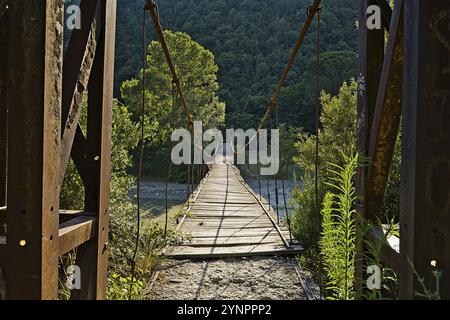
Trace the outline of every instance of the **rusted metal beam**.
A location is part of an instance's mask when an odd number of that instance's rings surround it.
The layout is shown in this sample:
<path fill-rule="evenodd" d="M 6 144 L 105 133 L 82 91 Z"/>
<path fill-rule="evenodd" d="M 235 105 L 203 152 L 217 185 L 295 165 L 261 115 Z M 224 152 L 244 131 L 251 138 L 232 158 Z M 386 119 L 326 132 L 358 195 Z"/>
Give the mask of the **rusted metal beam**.
<path fill-rule="evenodd" d="M 6 205 L 6 191 L 7 169 L 7 90 L 7 63 L 0 63 L 0 206 Z M 0 0 L 0 61 L 8 61 L 8 13 L 6 10 L 7 0 Z M 5 247 L 4 243 L 6 243 L 6 207 L 0 207 L 0 269 L 4 271 L 4 267 L 6 256 Z"/>
<path fill-rule="evenodd" d="M 369 140 L 371 125 L 375 108 L 382 67 L 384 58 L 384 30 L 369 30 L 367 27 L 367 7 L 378 3 L 374 0 L 361 0 L 360 6 L 359 23 L 359 65 L 358 88 L 357 119 L 357 150 L 360 155 L 367 157 L 369 152 Z M 358 170 L 356 188 L 357 198 L 356 207 L 357 213 L 356 220 L 358 233 L 362 232 L 367 209 L 366 206 L 366 201 L 368 197 L 367 189 L 368 167 L 360 167 Z M 355 259 L 355 287 L 358 295 L 362 296 L 363 270 L 363 244 L 360 242 Z"/>
<path fill-rule="evenodd" d="M 60 256 L 78 247 L 84 243 L 92 239 L 96 236 L 97 232 L 97 217 L 90 215 L 82 215 L 77 217 L 63 223 L 59 227 L 59 256 Z"/>
<path fill-rule="evenodd" d="M 367 184 L 368 192 L 370 195 L 366 202 L 366 218 L 371 219 L 376 222 L 377 218 L 381 218 L 381 210 L 389 176 L 394 149 L 398 134 L 400 124 L 402 109 L 402 87 L 403 65 L 403 0 L 398 0 L 395 5 L 384 62 L 372 124 L 369 141 L 369 155 L 371 162 Z"/>
<path fill-rule="evenodd" d="M 91 194 L 86 194 L 86 211 L 96 212 L 98 220 L 97 237 L 81 245 L 78 250 L 77 261 L 82 271 L 82 289 L 72 293 L 72 299 L 104 299 L 106 294 L 107 260 L 108 252 L 109 192 L 110 188 L 111 142 L 112 103 L 113 93 L 114 59 L 116 17 L 116 0 L 102 0 L 103 6 L 103 25 L 101 38 L 98 47 L 89 83 L 88 100 L 88 125 L 87 140 L 91 150 L 95 151 L 96 173 L 91 177 L 96 185 L 96 193 L 93 199 Z"/>
<path fill-rule="evenodd" d="M 388 267 L 392 269 L 395 273 L 400 274 L 400 254 L 393 248 L 392 248 L 388 242 L 385 242 L 382 248 L 381 247 L 380 257 L 384 267 Z M 374 229 L 370 229 L 367 235 L 367 238 L 370 242 L 375 244 L 381 241 L 385 241 L 384 232 L 380 227 Z"/>
<path fill-rule="evenodd" d="M 0 63 L 0 206 L 6 204 L 6 187 L 7 165 L 7 94 L 7 63 Z M 8 61 L 8 55 L 7 51 L 8 45 L 7 33 L 8 27 L 7 21 L 8 19 L 8 12 L 6 11 L 6 1 L 2 0 L 0 2 L 0 13 L 3 14 L 0 18 L 0 61 Z"/>
<path fill-rule="evenodd" d="M 63 73 L 62 123 L 61 162 L 59 181 L 60 186 L 62 185 L 70 156 L 75 133 L 77 129 L 82 107 L 83 101 L 86 94 L 88 83 L 94 59 L 101 28 L 101 0 L 83 0 L 80 5 L 80 9 L 83 13 L 82 18 L 82 28 L 73 30 L 64 62 Z"/>
<path fill-rule="evenodd" d="M 75 134 L 74 141 L 72 146 L 71 155 L 74 162 L 76 168 L 82 180 L 83 184 L 85 188 L 85 194 L 88 196 L 84 198 L 89 202 L 89 207 L 92 208 L 96 206 L 95 200 L 97 191 L 98 191 L 97 184 L 93 178 L 98 170 L 96 163 L 97 162 L 96 157 L 97 157 L 96 153 L 89 144 L 80 126 L 78 126 Z"/>
<path fill-rule="evenodd" d="M 63 31 L 64 13 L 63 2 L 58 0 L 36 1 L 18 0 L 9 2 L 9 78 L 8 101 L 14 101 L 14 108 L 8 109 L 8 167 L 7 222 L 8 228 L 6 248 L 6 299 L 56 299 L 58 291 L 58 212 L 59 208 L 58 173 L 60 157 L 60 141 L 63 44 Z"/>
<path fill-rule="evenodd" d="M 59 241 L 59 256 L 60 256 L 76 248 L 96 236 L 97 228 L 97 217 L 89 213 L 83 211 L 67 210 L 60 210 L 60 215 L 68 217 L 66 221 L 60 223 L 58 235 Z M 0 231 L 0 247 L 3 254 L 5 250 L 6 238 Z M 3 219 L 0 211 L 0 221 Z"/>
<path fill-rule="evenodd" d="M 432 273 L 435 264 L 437 270 L 443 271 L 440 280 L 441 299 L 450 299 L 450 145 L 450 34 L 449 30 L 450 14 L 450 1 L 405 1 L 405 56 L 403 106 L 401 205 L 401 233 L 400 250 L 401 256 L 400 299 L 416 299 L 415 292 L 424 292 L 413 273 L 414 268 L 430 290 L 436 290 L 436 280 Z"/>

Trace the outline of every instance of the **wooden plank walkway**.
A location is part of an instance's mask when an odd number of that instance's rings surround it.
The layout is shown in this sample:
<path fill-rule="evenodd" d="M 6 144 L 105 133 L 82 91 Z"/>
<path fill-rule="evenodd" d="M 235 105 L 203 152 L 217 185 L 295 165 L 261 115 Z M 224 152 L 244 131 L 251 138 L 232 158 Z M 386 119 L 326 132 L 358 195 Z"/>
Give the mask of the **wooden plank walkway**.
<path fill-rule="evenodd" d="M 289 233 L 285 227 L 277 226 L 274 217 L 263 208 L 268 208 L 267 202 L 261 202 L 250 187 L 245 183 L 235 167 L 226 163 L 222 157 L 212 166 L 208 176 L 198 190 L 188 216 L 183 219 L 179 231 L 190 234 L 191 238 L 181 245 L 169 248 L 165 255 L 172 258 L 186 259 L 191 258 L 209 258 L 278 255 L 298 255 L 303 249 L 297 242 L 289 243 Z"/>

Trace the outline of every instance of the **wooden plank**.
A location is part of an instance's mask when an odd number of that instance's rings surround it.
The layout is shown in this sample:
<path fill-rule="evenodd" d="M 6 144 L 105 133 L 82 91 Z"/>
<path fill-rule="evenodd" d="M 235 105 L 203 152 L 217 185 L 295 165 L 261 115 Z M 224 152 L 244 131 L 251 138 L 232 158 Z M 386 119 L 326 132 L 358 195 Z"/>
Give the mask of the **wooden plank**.
<path fill-rule="evenodd" d="M 77 215 L 85 214 L 87 213 L 83 210 L 59 210 L 59 214 L 62 215 L 74 216 Z M 6 214 L 7 208 L 6 206 L 2 206 L 1 208 L 0 206 L 0 215 L 5 214 Z"/>
<path fill-rule="evenodd" d="M 237 216 L 242 215 L 247 216 L 258 215 L 262 215 L 262 214 L 261 210 L 259 210 L 251 208 L 248 209 L 244 207 L 241 209 L 226 209 L 228 208 L 222 209 L 218 208 L 210 210 L 209 210 L 205 208 L 198 208 L 194 206 L 193 206 L 191 211 L 191 215 L 203 216 Z"/>
<path fill-rule="evenodd" d="M 229 247 L 250 246 L 268 244 L 275 244 L 279 243 L 279 238 L 269 238 L 261 240 L 255 240 L 251 238 L 247 240 L 243 238 L 229 239 L 224 239 L 217 241 L 202 240 L 192 241 L 182 245 L 187 246 L 194 248 L 218 248 Z M 245 251 L 242 253 L 245 254 Z"/>
<path fill-rule="evenodd" d="M 60 256 L 72 250 L 86 242 L 95 237 L 97 232 L 97 217 L 91 216 L 80 216 L 63 223 L 59 225 L 59 254 Z"/>
<path fill-rule="evenodd" d="M 282 255 L 299 255 L 303 249 L 301 246 L 296 246 L 290 249 L 286 249 L 285 245 L 264 244 L 260 245 L 245 245 L 233 247 L 219 247 L 209 248 L 199 247 L 179 246 L 166 253 L 166 256 L 175 259 L 191 259 L 195 258 L 208 259 L 213 259 L 231 257 L 249 256 Z"/>
<path fill-rule="evenodd" d="M 196 201 L 196 203 L 201 204 L 219 205 L 219 206 L 221 205 L 225 207 L 226 206 L 239 206 L 252 205 L 256 203 L 257 202 L 252 202 L 248 201 L 244 202 L 245 201 L 238 201 L 228 202 L 225 204 L 221 201 L 216 202 L 210 201 L 204 201 L 198 200 L 200 201 Z"/>
<path fill-rule="evenodd" d="M 250 216 L 255 215 L 259 215 L 262 213 L 261 210 L 257 210 L 252 208 L 248 209 L 244 208 L 240 209 L 226 209 L 228 208 L 222 209 L 218 208 L 210 210 L 204 209 L 200 209 L 196 207 L 193 206 L 191 211 L 191 215 L 196 215 L 200 216 L 204 215 L 207 216 L 211 215 L 212 216 L 216 215 L 221 216 L 231 216 L 235 215 L 236 216 L 241 215 Z"/>
<path fill-rule="evenodd" d="M 250 212 L 261 212 L 261 206 L 257 203 L 248 204 L 240 205 L 236 205 L 224 203 L 220 204 L 206 203 L 200 203 L 194 202 L 192 205 L 192 210 L 196 210 L 200 212 L 208 212 L 206 211 L 215 212 L 223 212 L 227 211 L 232 212 L 237 212 L 241 211 Z"/>
<path fill-rule="evenodd" d="M 219 194 L 220 193 L 214 194 L 210 194 L 202 193 L 200 194 L 202 199 L 210 199 L 214 200 L 225 199 L 229 200 L 233 199 L 237 199 L 242 200 L 242 199 L 246 200 L 248 199 L 252 199 L 252 198 L 248 193 L 246 194 L 230 194 L 229 192 L 225 193 L 223 191 Z"/>
<path fill-rule="evenodd" d="M 230 226 L 235 226 L 236 228 L 245 227 L 250 224 L 253 226 L 272 226 L 271 221 L 265 217 L 260 218 L 258 217 L 254 219 L 230 219 L 224 220 L 226 219 L 187 219 L 185 222 L 187 227 L 208 227 L 215 226 L 213 227 L 221 226 L 225 227 Z"/>
<path fill-rule="evenodd" d="M 97 185 L 96 195 L 86 194 L 86 210 L 96 212 L 98 219 L 98 236 L 80 246 L 77 258 L 83 270 L 89 270 L 89 272 L 85 271 L 82 277 L 82 289 L 78 291 L 73 291 L 72 299 L 105 299 L 106 291 L 108 244 L 109 198 L 111 161 L 111 133 L 114 63 L 115 34 L 116 26 L 116 0 L 102 0 L 102 25 L 102 34 L 99 43 L 89 83 L 88 102 L 88 140 L 91 150 L 94 150 L 97 167 L 96 173 L 92 178 Z"/>
<path fill-rule="evenodd" d="M 450 96 L 450 60 L 449 33 L 450 1 L 405 1 L 405 58 L 403 104 L 402 158 L 407 160 L 402 162 L 401 197 L 401 232 L 400 250 L 401 256 L 400 299 L 409 299 L 416 298 L 415 291 L 422 292 L 422 288 L 414 275 L 409 259 L 417 272 L 423 278 L 426 287 L 434 291 L 436 287 L 436 280 L 432 273 L 431 261 L 435 261 L 439 270 L 443 271 L 440 280 L 440 299 L 450 299 L 450 216 L 450 110 L 449 106 Z"/>
<path fill-rule="evenodd" d="M 209 230 L 199 230 L 190 234 L 194 238 L 209 238 L 213 236 L 216 237 L 229 237 L 233 236 L 238 237 L 246 237 L 261 236 L 261 237 L 270 235 L 274 235 L 278 234 L 274 228 L 270 229 L 258 229 L 243 229 L 239 230 L 227 229 L 221 229 L 216 233 L 212 234 Z"/>
<path fill-rule="evenodd" d="M 279 237 L 276 233 L 268 236 L 264 235 L 263 236 L 243 237 L 210 237 L 192 238 L 187 242 L 183 245 L 196 246 L 213 246 L 236 245 L 253 245 L 265 243 L 279 243 Z"/>
<path fill-rule="evenodd" d="M 194 213 L 192 215 L 189 219 L 189 221 L 194 222 L 210 222 L 221 221 L 229 223 L 235 223 L 253 221 L 258 222 L 265 221 L 269 221 L 264 213 L 258 212 L 260 213 L 256 213 L 247 215 L 227 215 L 223 214 L 213 215 L 198 215 Z"/>
<path fill-rule="evenodd" d="M 205 202 L 194 202 L 191 207 L 200 210 L 206 210 L 208 209 L 216 211 L 219 210 L 219 211 L 223 210 L 230 211 L 237 210 L 235 211 L 242 210 L 251 210 L 260 209 L 260 205 L 257 204 L 259 203 L 245 204 L 240 204 L 242 205 L 237 204 L 221 203 L 217 204 Z"/>
<path fill-rule="evenodd" d="M 49 1 L 10 1 L 9 6 L 9 51 L 10 57 L 8 82 L 13 84 L 8 91 L 8 101 L 14 101 L 14 108 L 8 109 L 8 170 L 7 219 L 8 229 L 6 249 L 6 299 L 56 299 L 58 292 L 58 217 L 59 204 L 58 173 L 60 154 L 60 125 L 62 77 L 64 9 L 61 1 L 51 0 Z"/>
<path fill-rule="evenodd" d="M 248 204 L 252 204 L 257 203 L 254 198 L 248 197 L 249 196 L 243 197 L 229 196 L 223 195 L 225 196 L 205 196 L 200 193 L 196 200 L 196 203 L 200 203 L 205 202 L 216 204 L 228 204 L 226 205 L 235 204 L 241 204 L 243 205 Z"/>
<path fill-rule="evenodd" d="M 70 216 L 81 215 L 87 213 L 83 210 L 61 210 L 59 211 L 60 215 L 66 215 Z"/>
<path fill-rule="evenodd" d="M 59 230 L 58 234 L 59 238 L 59 256 L 60 256 L 74 249 L 80 245 L 94 237 L 95 235 L 97 223 L 97 218 L 92 216 L 85 216 L 79 216 L 63 223 L 59 224 Z M 0 245 L 6 245 L 6 236 L 0 236 Z"/>
<path fill-rule="evenodd" d="M 235 232 L 237 232 L 243 230 L 255 230 L 260 232 L 261 233 L 265 233 L 269 230 L 272 230 L 269 225 L 254 225 L 250 224 L 246 226 L 239 226 L 237 227 L 232 225 L 210 226 L 206 225 L 201 227 L 195 226 L 189 226 L 187 225 L 182 231 L 191 233 L 193 235 L 200 232 L 205 231 L 209 232 L 210 236 L 214 236 L 223 230 L 231 230 Z"/>
<path fill-rule="evenodd" d="M 197 232 L 203 231 L 205 230 L 209 232 L 211 236 L 212 236 L 216 234 L 221 230 L 232 230 L 236 231 L 241 230 L 261 230 L 261 232 L 266 232 L 264 231 L 270 230 L 270 225 L 266 224 L 267 225 L 257 225 L 249 224 L 247 225 L 241 225 L 237 226 L 229 225 L 219 225 L 221 226 L 206 225 L 201 227 L 195 226 L 190 225 L 192 226 L 187 225 L 183 230 L 185 232 L 189 232 L 193 234 Z"/>
<path fill-rule="evenodd" d="M 242 219 L 251 218 L 264 217 L 265 219 L 265 214 L 261 214 L 261 212 L 256 212 L 254 213 L 250 212 L 247 214 L 243 213 L 241 214 L 231 213 L 225 214 L 227 213 L 209 214 L 203 214 L 196 212 L 192 213 L 191 214 L 190 220 L 199 220 L 212 218 L 213 219 L 217 219 L 221 218 L 225 220 L 228 219 Z"/>

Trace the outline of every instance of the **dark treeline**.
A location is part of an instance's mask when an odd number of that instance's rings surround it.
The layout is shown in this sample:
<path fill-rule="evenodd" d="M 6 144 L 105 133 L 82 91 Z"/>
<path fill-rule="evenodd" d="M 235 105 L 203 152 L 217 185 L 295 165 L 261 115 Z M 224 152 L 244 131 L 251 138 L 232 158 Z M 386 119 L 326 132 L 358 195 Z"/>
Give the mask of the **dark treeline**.
<path fill-rule="evenodd" d="M 214 53 L 219 69 L 220 98 L 227 104 L 227 125 L 246 128 L 256 126 L 278 81 L 279 76 L 287 61 L 291 49 L 305 20 L 307 7 L 312 4 L 312 0 L 216 0 L 165 0 L 157 1 L 163 28 L 185 32 L 191 35 L 193 39 Z M 321 84 L 323 89 L 330 93 L 336 94 L 343 81 L 356 75 L 357 41 L 356 21 L 358 6 L 357 1 L 339 0 L 324 0 L 322 14 L 322 45 Z M 315 81 L 316 22 L 314 23 L 307 37 L 296 64 L 288 79 L 287 85 L 280 99 L 280 121 L 289 125 L 312 130 L 314 123 Z M 118 16 L 115 91 L 116 98 L 120 96 L 120 84 L 125 80 L 136 77 L 141 67 L 142 37 L 142 19 L 145 0 L 118 0 Z M 149 17 L 147 29 L 152 30 L 151 22 Z M 155 39 L 154 34 L 149 32 L 149 39 Z"/>

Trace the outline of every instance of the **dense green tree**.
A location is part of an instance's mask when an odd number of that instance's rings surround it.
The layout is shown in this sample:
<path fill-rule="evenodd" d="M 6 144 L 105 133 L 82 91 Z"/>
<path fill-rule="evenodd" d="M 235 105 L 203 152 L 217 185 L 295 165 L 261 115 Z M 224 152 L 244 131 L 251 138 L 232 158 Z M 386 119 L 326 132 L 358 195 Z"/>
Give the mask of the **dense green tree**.
<path fill-rule="evenodd" d="M 165 170 L 160 167 L 157 163 L 167 163 L 170 159 L 170 136 L 173 128 L 179 126 L 187 128 L 187 116 L 177 98 L 173 86 L 172 77 L 164 56 L 162 48 L 158 41 L 152 41 L 148 48 L 145 92 L 146 96 L 145 115 L 147 125 L 151 128 L 149 143 L 146 149 L 145 164 L 145 174 L 153 174 L 164 175 Z M 215 63 L 212 52 L 204 48 L 185 33 L 165 31 L 164 34 L 167 41 L 186 101 L 194 120 L 203 122 L 204 129 L 218 127 L 224 123 L 225 111 L 225 104 L 219 101 L 217 94 L 219 87 L 217 80 L 218 67 Z M 141 70 L 139 78 L 126 81 L 122 84 L 121 92 L 124 102 L 135 116 L 139 115 L 142 102 L 142 83 L 143 71 Z"/>

